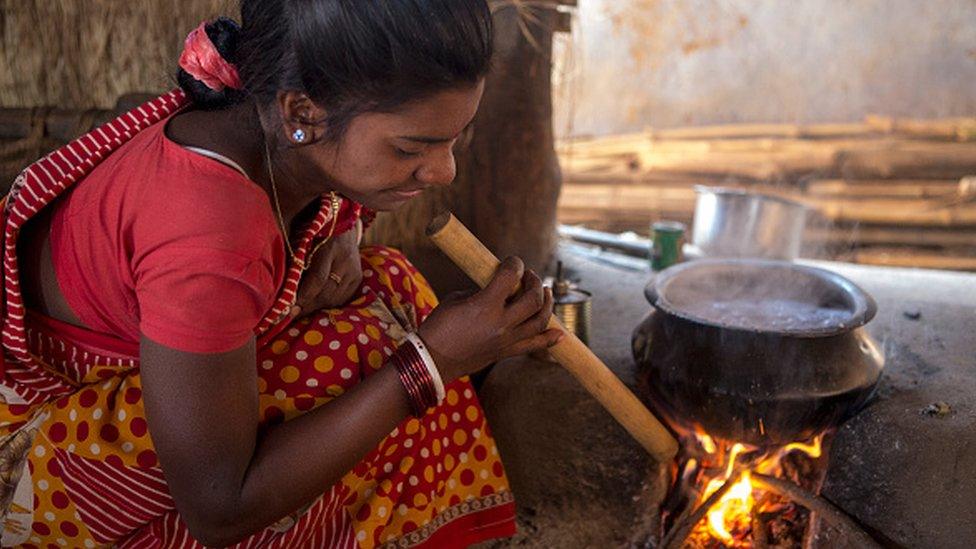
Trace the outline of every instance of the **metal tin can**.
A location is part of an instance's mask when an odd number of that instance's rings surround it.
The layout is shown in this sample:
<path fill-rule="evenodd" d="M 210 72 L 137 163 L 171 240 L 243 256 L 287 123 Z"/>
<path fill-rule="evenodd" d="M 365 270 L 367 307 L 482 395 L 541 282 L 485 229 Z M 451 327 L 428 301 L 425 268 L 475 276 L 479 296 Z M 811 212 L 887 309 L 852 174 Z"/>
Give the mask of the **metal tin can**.
<path fill-rule="evenodd" d="M 588 292 L 571 286 L 570 282 L 563 280 L 558 280 L 553 284 L 554 314 L 567 330 L 575 334 L 584 344 L 588 344 L 590 330 L 592 309 L 592 295 Z"/>
<path fill-rule="evenodd" d="M 655 271 L 660 271 L 683 260 L 683 247 L 686 228 L 682 223 L 670 221 L 659 221 L 652 224 L 651 263 L 651 268 Z"/>

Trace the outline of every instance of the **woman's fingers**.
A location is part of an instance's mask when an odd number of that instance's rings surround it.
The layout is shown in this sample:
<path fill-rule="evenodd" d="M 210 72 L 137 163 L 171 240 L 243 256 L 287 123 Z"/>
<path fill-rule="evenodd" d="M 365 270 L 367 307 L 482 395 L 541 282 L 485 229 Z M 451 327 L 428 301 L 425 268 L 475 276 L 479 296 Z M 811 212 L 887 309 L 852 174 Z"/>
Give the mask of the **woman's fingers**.
<path fill-rule="evenodd" d="M 336 255 L 334 247 L 331 243 L 324 246 L 320 252 L 312 257 L 308 270 L 303 273 L 296 297 L 296 305 L 306 312 L 313 310 L 318 297 L 329 285 L 333 284 L 329 277 L 329 273 L 336 267 Z"/>
<path fill-rule="evenodd" d="M 361 269 L 350 269 L 343 277 L 341 286 L 336 289 L 340 304 L 344 304 L 354 297 L 357 291 L 362 284 L 363 276 Z M 356 260 L 359 261 L 357 256 Z"/>
<path fill-rule="evenodd" d="M 344 261 L 339 261 L 333 264 L 335 269 L 326 274 L 325 282 L 321 284 L 319 293 L 313 297 L 308 297 L 303 301 L 298 302 L 299 313 L 295 316 L 306 316 L 320 309 L 327 309 L 339 307 L 353 298 L 362 281 L 362 273 L 360 269 L 352 268 L 350 262 Z"/>
<path fill-rule="evenodd" d="M 503 302 L 511 296 L 517 290 L 518 285 L 524 274 L 524 264 L 520 258 L 516 257 L 509 257 L 504 260 L 496 271 L 492 279 L 486 287 L 479 294 L 492 301 Z"/>
<path fill-rule="evenodd" d="M 506 309 L 506 320 L 509 325 L 518 325 L 535 315 L 545 307 L 546 295 L 541 280 L 533 271 L 527 271 L 522 278 L 522 288 L 518 294 L 512 298 Z"/>
<path fill-rule="evenodd" d="M 326 283 L 317 276 L 306 273 L 301 282 L 298 291 L 295 304 L 290 311 L 290 316 L 295 317 L 304 316 L 312 312 L 317 309 L 316 305 L 321 298 Z"/>
<path fill-rule="evenodd" d="M 339 257 L 331 249 L 329 254 L 322 261 L 314 263 L 304 275 L 300 285 L 296 305 L 291 312 L 293 317 L 310 315 L 318 310 L 339 307 L 350 300 L 358 289 L 362 282 L 362 269 L 358 254 Z"/>
<path fill-rule="evenodd" d="M 543 350 L 551 347 L 557 344 L 565 336 L 561 329 L 554 328 L 520 341 L 501 350 L 499 358 L 506 358 Z"/>
<path fill-rule="evenodd" d="M 547 288 L 544 291 L 543 305 L 538 311 L 515 328 L 512 332 L 512 341 L 518 341 L 532 337 L 546 330 L 553 312 L 553 305 L 554 299 L 551 290 Z"/>

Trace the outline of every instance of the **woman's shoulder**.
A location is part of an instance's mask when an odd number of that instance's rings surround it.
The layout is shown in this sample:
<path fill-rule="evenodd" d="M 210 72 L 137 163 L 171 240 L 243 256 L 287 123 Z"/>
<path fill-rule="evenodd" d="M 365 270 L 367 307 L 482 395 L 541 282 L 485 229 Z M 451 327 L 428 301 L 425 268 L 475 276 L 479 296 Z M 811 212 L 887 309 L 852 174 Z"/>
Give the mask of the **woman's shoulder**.
<path fill-rule="evenodd" d="M 128 226 L 151 245 L 179 242 L 182 246 L 196 246 L 264 256 L 278 233 L 269 198 L 259 186 L 237 170 L 217 160 L 187 149 L 166 138 L 161 123 L 128 149 L 122 151 L 108 177 L 113 180 L 110 185 L 119 185 L 117 193 L 107 192 L 104 196 L 116 195 L 123 226 Z"/>

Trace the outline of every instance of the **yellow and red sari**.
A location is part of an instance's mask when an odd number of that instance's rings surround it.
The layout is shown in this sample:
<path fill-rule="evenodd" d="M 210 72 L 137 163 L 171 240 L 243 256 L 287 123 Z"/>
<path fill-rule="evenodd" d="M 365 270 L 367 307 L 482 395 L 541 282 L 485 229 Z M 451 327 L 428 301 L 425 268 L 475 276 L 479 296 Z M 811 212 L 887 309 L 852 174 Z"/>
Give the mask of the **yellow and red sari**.
<path fill-rule="evenodd" d="M 178 89 L 156 99 L 95 130 L 33 164 L 19 176 L 8 197 L 2 220 L 4 242 L 2 307 L 3 367 L 0 391 L 0 501 L 3 546 L 44 547 L 199 547 L 176 511 L 154 451 L 143 408 L 137 344 L 90 331 L 26 311 L 20 293 L 16 252 L 17 237 L 23 224 L 135 134 L 188 104 Z M 514 505 L 505 474 L 478 400 L 468 380 L 451 382 L 444 402 L 419 419 L 406 419 L 335 486 L 322 486 L 323 496 L 237 545 L 241 547 L 366 547 L 461 546 L 514 533 Z M 278 300 L 255 330 L 258 337 L 257 371 L 262 422 L 269 424 L 285 421 L 331 401 L 379 369 L 404 337 L 429 314 L 438 302 L 426 281 L 402 255 L 386 247 L 362 249 L 364 279 L 360 296 L 343 309 L 319 311 L 311 317 L 290 323 L 285 313 L 293 302 L 302 271 L 293 264 Z M 297 255 L 302 260 L 331 218 L 327 204 L 303 233 Z M 340 226 L 351 226 L 361 209 L 346 203 Z"/>

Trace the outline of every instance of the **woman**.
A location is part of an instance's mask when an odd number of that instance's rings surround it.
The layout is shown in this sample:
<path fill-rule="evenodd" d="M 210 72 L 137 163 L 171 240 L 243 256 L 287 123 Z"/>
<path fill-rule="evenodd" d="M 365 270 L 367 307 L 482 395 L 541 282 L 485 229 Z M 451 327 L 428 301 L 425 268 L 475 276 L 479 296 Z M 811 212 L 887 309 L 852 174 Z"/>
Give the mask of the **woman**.
<path fill-rule="evenodd" d="M 393 209 L 430 187 L 449 184 L 454 177 L 453 145 L 476 113 L 491 54 L 490 14 L 483 0 L 242 0 L 242 27 L 224 18 L 202 26 L 188 36 L 178 75 L 181 89 L 156 99 L 40 160 L 22 173 L 7 199 L 4 222 L 4 365 L 1 406 L 4 545 L 92 547 L 248 546 L 460 546 L 513 533 L 513 505 L 493 441 L 466 376 L 500 358 L 552 346 L 561 334 L 545 330 L 553 299 L 517 259 L 507 260 L 484 292 L 440 307 L 423 277 L 397 252 L 383 248 L 357 249 L 360 212 Z"/>

